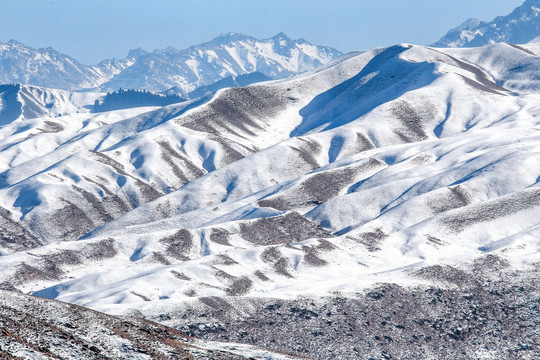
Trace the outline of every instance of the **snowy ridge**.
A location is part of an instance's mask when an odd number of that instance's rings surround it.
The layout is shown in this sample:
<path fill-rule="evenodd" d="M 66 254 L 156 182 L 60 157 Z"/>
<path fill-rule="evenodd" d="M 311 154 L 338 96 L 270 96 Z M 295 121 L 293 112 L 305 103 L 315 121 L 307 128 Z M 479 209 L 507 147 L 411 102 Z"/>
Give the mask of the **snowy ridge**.
<path fill-rule="evenodd" d="M 269 39 L 260 40 L 244 35 L 236 33 L 230 33 L 216 38 L 208 42 L 182 50 L 168 48 L 139 56 L 133 66 L 119 74 L 101 87 L 114 89 L 121 87 L 161 91 L 174 87 L 178 88 L 183 94 L 187 94 L 199 87 L 212 84 L 219 80 L 227 77 L 259 72 L 271 78 L 284 78 L 295 74 L 313 70 L 339 57 L 341 53 L 329 47 L 315 46 L 303 40 L 293 40 L 281 33 Z"/>
<path fill-rule="evenodd" d="M 496 17 L 492 22 L 483 21 L 476 19 L 469 19 L 457 28 L 451 30 L 444 36 L 432 45 L 436 47 L 475 47 L 504 42 L 519 44 L 527 43 L 540 35 L 540 2 L 537 0 L 526 0 L 523 4 L 512 11 L 509 15 Z"/>
<path fill-rule="evenodd" d="M 152 52 L 147 52 L 141 49 L 132 50 L 125 59 L 105 60 L 94 66 L 83 65 L 67 55 L 61 54 L 51 48 L 35 49 L 14 41 L 0 44 L 0 83 L 19 83 L 74 91 L 89 90 L 114 91 L 120 89 L 141 89 L 153 91 L 165 91 L 172 88 L 184 95 L 202 86 L 210 85 L 227 77 L 259 72 L 271 78 L 285 78 L 295 74 L 313 70 L 339 57 L 341 53 L 333 48 L 313 45 L 302 39 L 294 40 L 281 33 L 271 38 L 262 40 L 236 33 L 229 33 L 202 44 L 181 50 L 170 47 Z"/>
<path fill-rule="evenodd" d="M 477 281 L 509 281 L 503 286 L 516 287 L 510 274 L 519 273 L 525 279 L 534 275 L 539 259 L 540 161 L 540 83 L 537 75 L 540 64 L 535 44 L 518 45 L 497 44 L 480 48 L 444 49 L 404 44 L 349 55 L 323 68 L 294 78 L 217 91 L 213 97 L 162 107 L 128 109 L 95 114 L 76 113 L 54 119 L 62 128 L 55 132 L 38 132 L 46 118 L 19 119 L 1 127 L 0 220 L 1 236 L 0 283 L 44 297 L 53 298 L 113 314 L 127 314 L 135 310 L 160 321 L 182 327 L 190 313 L 183 306 L 206 306 L 216 311 L 246 303 L 244 311 L 257 319 L 255 303 L 286 302 L 366 297 L 376 302 L 385 297 L 379 283 L 424 292 L 438 286 L 449 292 L 478 291 Z M 290 312 L 308 320 L 316 316 L 292 306 Z M 482 356 L 473 347 L 469 356 Z M 325 359 L 314 350 L 306 354 Z M 199 316 L 210 316 L 204 307 Z M 356 358 L 352 352 L 342 358 Z"/>

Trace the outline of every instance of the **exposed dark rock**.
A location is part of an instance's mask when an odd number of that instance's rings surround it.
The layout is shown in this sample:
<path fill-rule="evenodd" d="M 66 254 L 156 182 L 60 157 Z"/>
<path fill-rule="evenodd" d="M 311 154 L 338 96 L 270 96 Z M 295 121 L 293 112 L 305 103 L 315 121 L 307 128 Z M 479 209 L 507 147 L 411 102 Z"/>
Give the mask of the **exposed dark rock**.
<path fill-rule="evenodd" d="M 295 212 L 284 214 L 274 217 L 257 219 L 251 222 L 245 222 L 240 224 L 240 232 L 242 237 L 246 240 L 258 245 L 264 245 L 285 244 L 297 242 L 316 237 L 333 237 L 330 233 L 318 225 L 312 222 Z"/>
<path fill-rule="evenodd" d="M 289 272 L 289 263 L 286 257 L 282 255 L 277 247 L 268 247 L 261 255 L 261 259 L 265 262 L 272 264 L 275 271 L 279 274 L 290 278 L 292 276 Z"/>
<path fill-rule="evenodd" d="M 185 260 L 189 259 L 189 255 L 190 251 L 193 246 L 193 238 L 191 234 L 188 230 L 182 229 L 174 234 L 168 237 L 161 239 L 160 242 L 168 245 L 166 250 L 166 254 L 175 258 L 179 260 Z"/>
<path fill-rule="evenodd" d="M 171 359 L 238 360 L 247 358 L 232 353 L 215 349 L 203 349 L 194 343 L 194 339 L 174 329 L 145 320 L 137 319 L 124 320 L 76 306 L 17 293 L 0 290 L 0 358 L 5 359 L 32 358 L 112 359 L 138 357 L 143 354 L 152 359 Z"/>
<path fill-rule="evenodd" d="M 82 252 L 86 259 L 93 260 L 102 260 L 114 257 L 118 253 L 114 245 L 115 241 L 112 239 L 105 239 L 107 240 L 102 240 L 96 243 L 90 244 L 84 247 Z"/>
<path fill-rule="evenodd" d="M 354 297 L 303 298 L 294 300 L 234 298 L 235 306 L 222 312 L 214 299 L 213 306 L 195 310 L 189 307 L 175 310 L 175 316 L 168 322 L 186 330 L 191 335 L 214 340 L 243 342 L 260 345 L 317 359 L 422 359 L 426 358 L 449 359 L 474 359 L 485 357 L 492 359 L 534 359 L 540 357 L 540 338 L 537 333 L 540 326 L 540 288 L 536 279 L 538 272 L 526 273 L 501 269 L 495 262 L 494 276 L 486 278 L 482 269 L 474 265 L 471 271 L 439 266 L 418 270 L 415 276 L 443 281 L 451 285 L 450 289 L 426 286 L 407 288 L 391 284 L 380 285 Z M 219 331 L 194 326 L 181 315 L 204 311 L 206 323 L 219 324 Z M 494 263 L 494 259 L 486 257 L 483 262 Z"/>
<path fill-rule="evenodd" d="M 222 245 L 230 245 L 228 239 L 229 232 L 223 229 L 215 228 L 216 229 L 212 229 L 212 231 L 210 235 L 210 240 Z"/>

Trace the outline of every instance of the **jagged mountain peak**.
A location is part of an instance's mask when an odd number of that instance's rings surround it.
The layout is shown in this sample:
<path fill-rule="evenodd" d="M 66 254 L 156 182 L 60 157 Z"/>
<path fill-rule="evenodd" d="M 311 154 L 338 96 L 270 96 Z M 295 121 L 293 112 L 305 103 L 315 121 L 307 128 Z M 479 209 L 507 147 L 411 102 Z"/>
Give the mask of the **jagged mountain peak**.
<path fill-rule="evenodd" d="M 270 38 L 273 39 L 283 39 L 290 40 L 290 39 L 284 32 L 280 32 Z"/>
<path fill-rule="evenodd" d="M 186 95 L 202 86 L 207 86 L 226 78 L 252 73 L 259 72 L 272 79 L 285 78 L 295 74 L 315 69 L 333 60 L 342 55 L 338 50 L 328 47 L 313 45 L 303 40 L 293 40 L 282 33 L 268 39 L 259 39 L 236 32 L 231 32 L 219 36 L 207 42 L 181 50 L 171 47 L 155 50 L 151 53 L 144 54 L 137 58 L 134 64 L 117 75 L 101 86 L 105 89 L 132 88 L 139 89 L 147 89 L 153 91 L 163 91 L 175 87 L 181 90 L 181 94 Z"/>
<path fill-rule="evenodd" d="M 94 66 L 85 66 L 68 56 L 60 53 L 51 48 L 43 49 L 34 49 L 12 40 L 6 45 L 0 44 L 0 83 L 19 83 L 73 91 L 93 89 L 109 91 L 121 88 L 143 89 L 160 92 L 172 88 L 178 88 L 184 96 L 199 87 L 210 85 L 225 78 L 257 72 L 273 79 L 283 78 L 319 67 L 342 55 L 339 51 L 329 47 L 313 45 L 303 40 L 294 40 L 281 33 L 269 39 L 259 39 L 236 32 L 221 35 L 207 42 L 184 49 L 169 47 L 148 52 L 140 48 L 130 50 L 125 59 L 106 59 Z"/>
<path fill-rule="evenodd" d="M 502 42 L 516 43 L 521 44 L 526 43 L 539 36 L 540 36 L 540 0 L 526 0 L 523 4 L 515 8 L 510 14 L 496 17 L 493 21 L 489 22 L 476 19 L 469 19 L 459 26 L 451 30 L 444 36 L 432 45 L 438 47 L 473 47 Z"/>

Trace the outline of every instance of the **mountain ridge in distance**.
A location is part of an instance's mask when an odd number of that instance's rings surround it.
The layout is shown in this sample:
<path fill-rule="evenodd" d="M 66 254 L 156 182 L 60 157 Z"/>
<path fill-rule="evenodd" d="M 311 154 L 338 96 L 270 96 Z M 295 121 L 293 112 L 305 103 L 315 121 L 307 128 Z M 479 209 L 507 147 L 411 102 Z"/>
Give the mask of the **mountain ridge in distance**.
<path fill-rule="evenodd" d="M 430 45 L 436 47 L 477 47 L 496 43 L 505 42 L 519 44 L 527 43 L 540 35 L 540 0 L 526 0 L 523 4 L 517 7 L 509 15 L 499 16 L 491 21 L 484 21 L 471 18 L 467 20 L 459 26 L 451 30 L 437 41 Z"/>
<path fill-rule="evenodd" d="M 207 42 L 181 50 L 169 46 L 149 52 L 139 48 L 130 50 L 125 59 L 106 59 L 95 65 L 83 65 L 76 60 L 49 47 L 36 49 L 13 40 L 0 44 L 0 83 L 18 83 L 56 89 L 75 91 L 114 91 L 120 88 L 129 89 L 143 89 L 158 92 L 176 88 L 184 95 L 202 86 L 208 86 L 227 77 L 259 72 L 273 79 L 284 78 L 299 73 L 312 70 L 339 57 L 342 53 L 330 47 L 313 45 L 302 39 L 294 40 L 281 33 L 267 39 L 259 39 L 238 33 L 223 34 Z"/>

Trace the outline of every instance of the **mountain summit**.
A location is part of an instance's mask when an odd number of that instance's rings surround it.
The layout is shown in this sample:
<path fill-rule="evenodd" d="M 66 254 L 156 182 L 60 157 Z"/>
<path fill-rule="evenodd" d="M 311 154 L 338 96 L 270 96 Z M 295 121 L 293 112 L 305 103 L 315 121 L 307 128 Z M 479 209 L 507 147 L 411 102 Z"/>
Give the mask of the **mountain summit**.
<path fill-rule="evenodd" d="M 294 40 L 281 33 L 267 39 L 258 39 L 238 33 L 231 32 L 217 37 L 210 41 L 181 50 L 170 47 L 147 52 L 142 49 L 131 50 L 125 59 L 105 60 L 94 66 L 82 65 L 74 59 L 51 48 L 35 49 L 14 41 L 0 44 L 0 83 L 15 83 L 67 90 L 85 90 L 94 89 L 106 91 L 122 88 L 145 89 L 155 91 L 164 91 L 175 87 L 184 95 L 199 87 L 210 85 L 225 78 L 258 72 L 272 79 L 283 78 L 319 67 L 342 55 L 338 50 L 328 47 L 313 45 L 302 39 Z"/>
<path fill-rule="evenodd" d="M 238 33 L 231 32 L 199 45 L 180 50 L 170 47 L 144 54 L 136 58 L 135 63 L 101 86 L 106 89 L 130 88 L 160 91 L 176 87 L 186 94 L 201 86 L 209 85 L 227 77 L 259 72 L 271 78 L 284 78 L 291 75 L 315 69 L 342 55 L 339 51 L 332 48 L 313 45 L 303 40 L 294 40 L 281 33 L 271 38 L 262 40 Z"/>
<path fill-rule="evenodd" d="M 459 26 L 451 30 L 444 36 L 432 45 L 438 47 L 474 47 L 503 42 L 522 44 L 531 41 L 540 35 L 540 0 L 527 0 L 520 6 L 514 9 L 509 15 L 496 17 L 493 21 L 489 22 L 476 19 L 469 19 Z"/>

